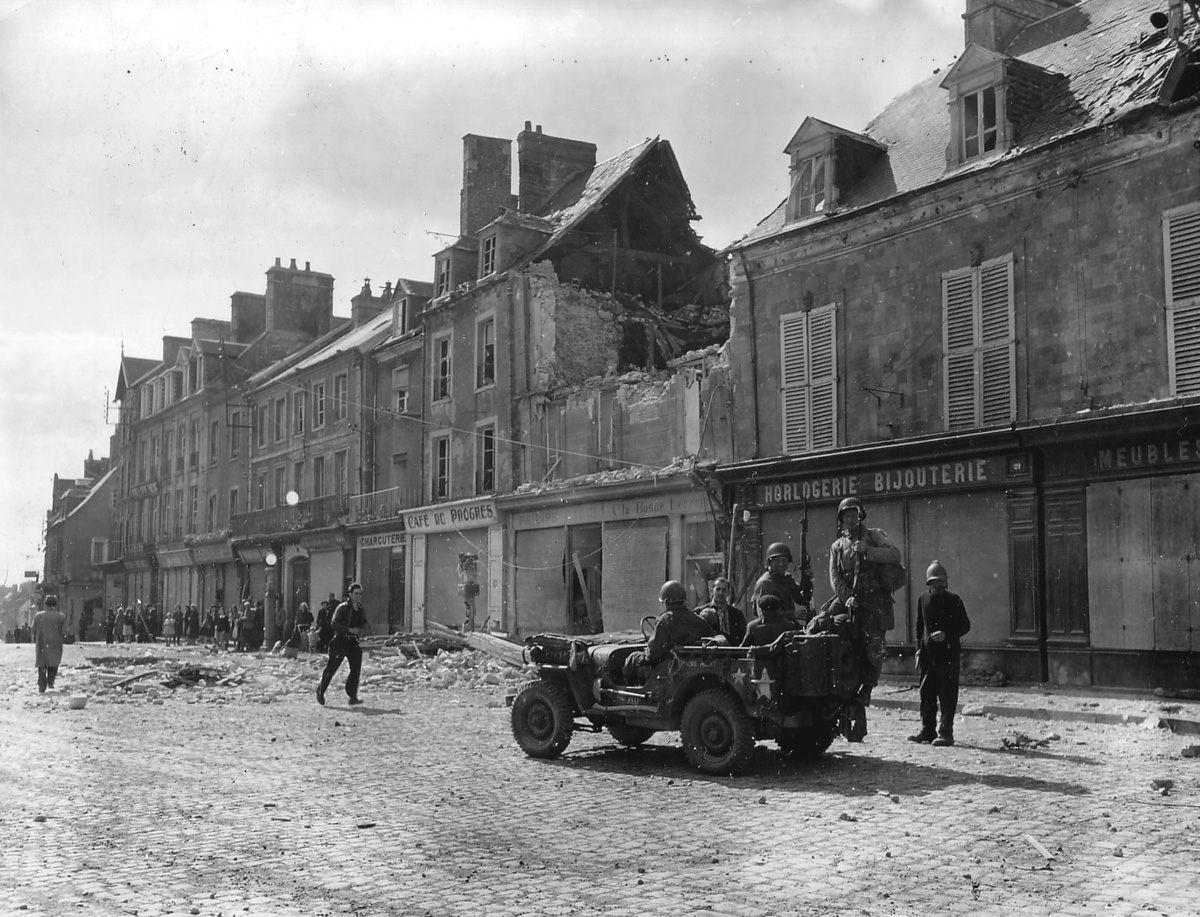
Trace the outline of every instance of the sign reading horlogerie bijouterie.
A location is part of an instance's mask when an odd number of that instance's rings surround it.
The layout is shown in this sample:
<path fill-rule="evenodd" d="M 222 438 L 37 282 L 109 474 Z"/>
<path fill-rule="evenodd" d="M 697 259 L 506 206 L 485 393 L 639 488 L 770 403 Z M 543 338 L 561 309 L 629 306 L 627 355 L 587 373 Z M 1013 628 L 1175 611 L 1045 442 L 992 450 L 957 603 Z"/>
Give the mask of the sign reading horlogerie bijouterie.
<path fill-rule="evenodd" d="M 982 486 L 1009 484 L 1029 477 L 1029 465 L 1026 455 L 970 458 L 948 462 L 929 463 L 883 468 L 855 474 L 819 476 L 761 485 L 759 489 L 759 502 L 765 505 L 841 499 L 847 496 L 883 496 Z"/>

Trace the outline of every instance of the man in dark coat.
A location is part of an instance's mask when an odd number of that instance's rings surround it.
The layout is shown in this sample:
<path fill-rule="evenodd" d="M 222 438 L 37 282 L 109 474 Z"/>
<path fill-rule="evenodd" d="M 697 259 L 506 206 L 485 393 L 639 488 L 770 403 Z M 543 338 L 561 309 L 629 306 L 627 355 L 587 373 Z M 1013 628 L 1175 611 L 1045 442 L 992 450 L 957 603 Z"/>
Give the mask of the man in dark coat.
<path fill-rule="evenodd" d="M 747 625 L 746 632 L 742 645 L 747 646 L 766 646 L 771 644 L 781 635 L 789 631 L 802 630 L 804 625 L 783 610 L 781 601 L 775 595 L 765 594 L 758 599 L 758 616 Z"/>
<path fill-rule="evenodd" d="M 714 633 L 724 635 L 731 645 L 740 645 L 745 634 L 746 628 L 746 619 L 741 610 L 730 604 L 729 600 L 732 594 L 732 586 L 729 580 L 722 576 L 713 580 L 711 590 L 712 599 L 709 604 L 696 610 L 697 614 L 707 623 Z"/>
<path fill-rule="evenodd" d="M 338 605 L 333 614 L 332 621 L 334 637 L 330 644 L 328 659 L 317 690 L 317 702 L 324 706 L 326 690 L 343 660 L 350 665 L 345 687 L 351 705 L 361 705 L 358 693 L 362 659 L 362 651 L 358 639 L 367 632 L 367 621 L 362 602 L 362 586 L 354 582 L 350 587 L 348 600 Z"/>
<path fill-rule="evenodd" d="M 920 677 L 920 707 L 923 728 L 908 738 L 911 741 L 942 746 L 954 745 L 953 724 L 958 699 L 960 672 L 961 639 L 971 628 L 962 598 L 948 590 L 948 572 L 936 559 L 927 570 L 928 592 L 919 597 L 916 624 L 917 666 Z M 939 703 L 941 708 L 940 726 L 935 731 Z"/>

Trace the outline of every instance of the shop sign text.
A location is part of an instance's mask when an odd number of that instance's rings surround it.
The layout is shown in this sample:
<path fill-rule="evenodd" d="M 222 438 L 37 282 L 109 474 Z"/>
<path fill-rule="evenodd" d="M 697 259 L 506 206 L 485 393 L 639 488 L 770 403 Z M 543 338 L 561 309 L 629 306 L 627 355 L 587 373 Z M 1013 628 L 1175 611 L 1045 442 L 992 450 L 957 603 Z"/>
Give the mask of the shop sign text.
<path fill-rule="evenodd" d="M 1156 443 L 1142 443 L 1098 450 L 1094 458 L 1093 466 L 1096 471 L 1108 472 L 1152 466 L 1175 464 L 1193 464 L 1200 461 L 1200 440 L 1178 440 Z"/>
<path fill-rule="evenodd" d="M 491 501 L 454 506 L 449 506 L 404 513 L 405 527 L 410 531 L 440 531 L 491 525 L 495 520 L 495 508 Z"/>
<path fill-rule="evenodd" d="M 839 499 L 849 496 L 876 496 L 999 483 L 1004 480 L 1004 458 L 975 458 L 966 460 L 894 468 L 854 475 L 828 476 L 762 485 L 760 502 L 767 505 Z"/>

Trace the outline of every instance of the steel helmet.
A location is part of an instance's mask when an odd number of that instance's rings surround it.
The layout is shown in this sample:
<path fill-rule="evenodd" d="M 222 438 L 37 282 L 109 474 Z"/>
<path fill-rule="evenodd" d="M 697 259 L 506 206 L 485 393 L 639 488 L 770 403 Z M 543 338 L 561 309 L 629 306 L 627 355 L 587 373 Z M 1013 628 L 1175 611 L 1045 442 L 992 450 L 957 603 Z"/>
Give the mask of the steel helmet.
<path fill-rule="evenodd" d="M 774 556 L 785 556 L 787 560 L 790 564 L 793 560 L 789 545 L 783 543 L 772 543 L 767 550 L 766 558 L 769 562 Z"/>
<path fill-rule="evenodd" d="M 934 580 L 948 580 L 948 574 L 946 569 L 937 559 L 927 568 L 926 579 L 927 584 Z"/>
<path fill-rule="evenodd" d="M 847 497 L 840 502 L 837 513 L 838 520 L 844 512 L 849 509 L 858 509 L 860 520 L 866 518 L 866 511 L 858 497 Z"/>
<path fill-rule="evenodd" d="M 671 602 L 680 603 L 685 603 L 687 598 L 686 590 L 682 582 L 671 580 L 664 583 L 660 590 L 659 599 L 660 603 L 667 603 Z"/>

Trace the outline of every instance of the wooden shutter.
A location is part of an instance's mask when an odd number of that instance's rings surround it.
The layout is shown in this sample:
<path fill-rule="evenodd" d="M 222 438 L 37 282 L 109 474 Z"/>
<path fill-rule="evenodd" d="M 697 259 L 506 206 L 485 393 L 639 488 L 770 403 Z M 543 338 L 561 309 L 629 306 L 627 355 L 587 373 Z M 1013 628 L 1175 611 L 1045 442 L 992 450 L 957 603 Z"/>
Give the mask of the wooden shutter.
<path fill-rule="evenodd" d="M 1013 281 L 1014 273 L 1012 256 L 983 263 L 980 267 L 950 272 L 943 276 L 944 386 L 946 425 L 950 431 L 1005 424 L 1016 417 L 1015 352 Z"/>
<path fill-rule="evenodd" d="M 780 318 L 783 436 L 783 449 L 788 455 L 835 447 L 838 439 L 836 404 L 836 307 L 832 303 L 806 313 L 794 313 Z"/>
<path fill-rule="evenodd" d="M 1015 340 L 1013 332 L 1013 260 L 1009 257 L 980 267 L 980 311 L 981 381 L 980 408 L 981 426 L 993 426 L 1008 423 L 1015 417 Z"/>
<path fill-rule="evenodd" d="M 1172 396 L 1200 393 L 1200 207 L 1190 206 L 1166 212 L 1163 219 L 1166 289 L 1168 308 L 1168 360 Z"/>
<path fill-rule="evenodd" d="M 943 276 L 943 319 L 945 351 L 944 390 L 947 430 L 969 429 L 976 426 L 975 397 L 976 362 L 975 285 L 975 269 L 964 269 Z"/>

